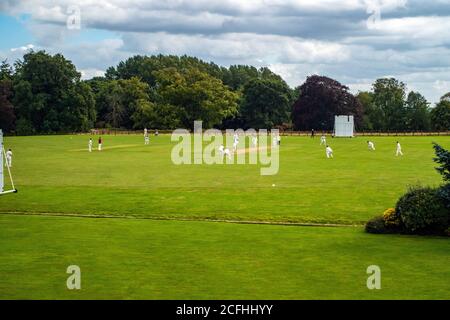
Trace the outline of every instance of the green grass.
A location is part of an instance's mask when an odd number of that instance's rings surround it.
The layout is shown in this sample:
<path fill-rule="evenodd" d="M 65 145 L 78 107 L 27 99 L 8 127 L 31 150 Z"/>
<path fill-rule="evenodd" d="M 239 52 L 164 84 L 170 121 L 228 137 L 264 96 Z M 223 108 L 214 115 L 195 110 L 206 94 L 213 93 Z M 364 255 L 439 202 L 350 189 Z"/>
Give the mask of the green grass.
<path fill-rule="evenodd" d="M 328 139 L 335 152 L 335 159 L 326 160 L 323 148 L 319 146 L 319 139 L 288 137 L 283 139 L 280 154 L 280 172 L 274 176 L 260 176 L 260 165 L 174 165 L 169 158 L 173 144 L 168 136 L 152 137 L 151 146 L 144 146 L 141 136 L 105 136 L 105 151 L 89 153 L 85 151 L 87 144 L 87 136 L 32 137 L 12 137 L 6 139 L 6 145 L 14 150 L 14 175 L 19 194 L 6 198 L 0 198 L 0 212 L 32 212 L 90 214 L 147 217 L 159 217 L 310 222 L 361 223 L 395 205 L 396 200 L 406 189 L 408 185 L 420 183 L 434 185 L 440 183 L 440 176 L 434 171 L 432 140 L 450 147 L 450 137 L 400 137 L 405 155 L 402 159 L 394 156 L 396 137 L 375 137 L 377 152 L 368 152 L 365 138 L 347 139 Z"/>
<path fill-rule="evenodd" d="M 362 227 L 342 227 L 336 228 L 238 224 L 192 221 L 161 221 L 153 218 L 192 219 L 200 220 L 217 219 L 284 222 L 361 224 L 392 206 L 410 184 L 438 185 L 441 177 L 434 171 L 432 140 L 450 148 L 450 137 L 400 137 L 405 157 L 394 157 L 396 137 L 375 137 L 377 152 L 368 152 L 365 138 L 328 140 L 335 152 L 335 159 L 327 159 L 318 139 L 287 137 L 282 139 L 279 174 L 274 176 L 261 176 L 259 165 L 173 165 L 170 158 L 172 144 L 168 136 L 152 137 L 150 146 L 144 146 L 141 136 L 104 136 L 105 150 L 89 154 L 86 150 L 88 136 L 37 136 L 33 137 L 7 137 L 5 142 L 14 152 L 13 174 L 19 193 L 0 197 L 0 299 L 55 299 L 303 299 L 450 299 L 450 241 L 446 238 L 391 235 L 376 236 L 365 233 Z M 66 287 L 66 267 L 72 264 L 80 265 L 82 273 L 82 291 L 69 291 Z M 366 268 L 372 264 L 381 266 L 382 290 L 368 290 Z M 90 215 L 115 218 L 83 218 L 70 215 Z"/>
<path fill-rule="evenodd" d="M 448 239 L 390 235 L 380 236 L 365 234 L 360 227 L 335 228 L 229 224 L 225 223 L 80 218 L 0 215 L 0 268 L 2 275 L 0 282 L 0 298 L 81 299 L 330 299 L 450 299 L 450 243 Z M 66 267 L 73 264 L 81 267 L 81 291 L 71 291 L 66 288 Z M 368 265 L 378 265 L 381 269 L 381 290 L 368 290 L 366 286 Z"/>

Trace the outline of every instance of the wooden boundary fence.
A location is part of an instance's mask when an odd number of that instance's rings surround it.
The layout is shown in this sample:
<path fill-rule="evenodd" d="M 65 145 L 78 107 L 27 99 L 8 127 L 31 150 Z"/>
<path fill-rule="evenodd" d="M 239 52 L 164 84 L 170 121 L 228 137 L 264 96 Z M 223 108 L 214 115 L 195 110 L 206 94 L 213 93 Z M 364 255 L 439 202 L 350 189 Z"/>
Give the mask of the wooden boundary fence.
<path fill-rule="evenodd" d="M 420 131 L 412 132 L 387 132 L 365 131 L 355 132 L 355 137 L 362 136 L 450 136 L 450 131 L 434 132 L 424 132 Z M 142 135 L 144 130 L 126 130 L 104 129 L 94 129 L 89 132 L 85 133 L 77 133 L 80 134 L 107 135 Z M 285 136 L 310 136 L 312 132 L 308 131 L 280 131 L 280 135 Z M 171 134 L 174 130 L 158 130 L 159 134 Z M 316 135 L 320 136 L 323 132 L 327 135 L 332 135 L 332 132 L 316 131 Z M 149 134 L 154 135 L 155 130 L 148 130 Z"/>
<path fill-rule="evenodd" d="M 362 136 L 450 136 L 450 131 L 432 132 L 424 132 L 420 131 L 410 132 L 393 132 L 395 131 L 388 132 L 366 131 L 360 131 L 355 133 L 355 137 Z M 93 129 L 88 132 L 66 132 L 47 134 L 38 134 L 41 135 L 70 135 L 68 134 L 77 135 L 143 135 L 143 130 L 130 130 L 108 129 Z M 280 135 L 285 136 L 310 136 L 312 132 L 308 131 L 280 131 Z M 332 131 L 316 131 L 316 136 L 320 136 L 323 132 L 324 133 L 329 136 L 332 135 Z M 158 134 L 171 134 L 174 130 L 158 130 Z M 150 135 L 154 135 L 156 130 L 149 130 L 148 131 Z M 5 134 L 5 136 L 13 136 L 16 134 Z M 224 130 L 221 132 L 225 132 Z"/>

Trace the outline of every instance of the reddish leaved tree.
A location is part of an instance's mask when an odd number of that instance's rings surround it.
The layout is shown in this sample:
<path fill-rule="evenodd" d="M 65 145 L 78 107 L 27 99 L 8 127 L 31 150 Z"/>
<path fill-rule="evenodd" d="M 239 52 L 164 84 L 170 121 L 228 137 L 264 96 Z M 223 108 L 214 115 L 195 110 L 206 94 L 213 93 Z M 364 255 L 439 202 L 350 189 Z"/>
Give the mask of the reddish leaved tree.
<path fill-rule="evenodd" d="M 293 106 L 292 115 L 293 125 L 296 130 L 309 130 L 313 129 L 320 130 L 332 130 L 334 126 L 334 115 L 351 115 L 355 116 L 356 125 L 360 124 L 362 117 L 362 106 L 358 100 L 350 93 L 348 88 L 337 81 L 323 76 L 314 75 L 307 78 L 306 82 L 299 88 L 300 92 L 299 97 Z"/>

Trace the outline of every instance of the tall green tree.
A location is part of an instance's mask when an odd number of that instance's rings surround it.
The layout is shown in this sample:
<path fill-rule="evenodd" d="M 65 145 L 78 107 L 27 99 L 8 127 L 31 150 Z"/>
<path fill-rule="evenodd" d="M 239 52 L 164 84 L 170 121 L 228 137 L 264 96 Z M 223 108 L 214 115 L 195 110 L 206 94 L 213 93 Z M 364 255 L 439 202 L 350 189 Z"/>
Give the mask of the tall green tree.
<path fill-rule="evenodd" d="M 77 82 L 65 95 L 64 105 L 68 105 L 66 118 L 67 120 L 65 130 L 76 131 L 87 131 L 95 126 L 96 116 L 95 97 L 90 86 L 84 82 Z"/>
<path fill-rule="evenodd" d="M 220 124 L 224 118 L 236 115 L 237 113 L 239 95 L 233 92 L 218 79 L 206 73 L 194 68 L 178 70 L 174 68 L 167 68 L 153 73 L 156 79 L 157 92 L 156 92 L 158 103 L 164 105 L 170 105 L 176 108 L 179 116 L 180 122 L 185 128 L 192 128 L 195 120 L 202 120 L 204 128 L 211 128 Z"/>
<path fill-rule="evenodd" d="M 431 121 L 433 129 L 439 131 L 450 131 L 450 92 L 441 98 L 440 102 L 436 104 L 436 105 L 431 111 Z"/>
<path fill-rule="evenodd" d="M 2 61 L 0 65 L 0 80 L 12 80 L 13 74 L 13 70 L 12 66 L 8 63 L 6 59 Z"/>
<path fill-rule="evenodd" d="M 242 104 L 240 112 L 246 128 L 262 129 L 261 128 L 269 129 L 281 124 L 288 122 L 290 117 L 291 106 L 293 101 L 292 91 L 286 83 L 279 79 L 260 79 L 256 78 L 247 82 L 244 86 L 242 91 L 243 95 Z"/>
<path fill-rule="evenodd" d="M 377 79 L 373 85 L 373 104 L 377 111 L 380 112 L 382 119 L 381 130 L 405 130 L 404 125 L 406 118 L 405 98 L 406 94 L 406 85 L 394 78 L 380 78 L 382 79 Z"/>
<path fill-rule="evenodd" d="M 80 74 L 76 69 L 72 62 L 64 58 L 61 54 L 51 55 L 43 51 L 31 52 L 25 54 L 22 61 L 16 62 L 15 66 L 16 72 L 14 76 L 14 98 L 13 103 L 17 109 L 18 127 L 28 131 L 45 133 L 72 130 L 83 130 L 82 123 L 87 123 L 78 117 L 89 116 L 88 122 L 93 123 L 94 117 L 93 104 L 89 102 L 92 94 L 89 87 L 80 85 Z M 73 99 L 73 95 L 86 95 L 81 99 Z M 90 110 L 80 114 L 80 109 L 90 108 Z M 84 106 L 77 104 L 87 102 Z"/>
<path fill-rule="evenodd" d="M 98 115 L 98 125 L 117 128 L 125 128 L 129 129 L 136 128 L 142 129 L 146 125 L 146 121 L 143 117 L 149 114 L 148 110 L 151 106 L 151 102 L 149 93 L 150 91 L 148 84 L 135 77 L 129 79 L 125 79 L 93 82 L 90 85 L 94 84 L 98 93 L 96 96 L 96 104 Z"/>
<path fill-rule="evenodd" d="M 366 91 L 360 91 L 356 96 L 356 98 L 362 106 L 362 119 L 361 124 L 359 129 L 372 131 L 373 130 L 379 130 L 382 126 L 382 121 L 383 123 L 382 116 L 380 110 L 374 107 L 373 100 L 373 93 Z"/>
<path fill-rule="evenodd" d="M 16 117 L 13 105 L 11 102 L 12 94 L 12 81 L 8 79 L 3 79 L 5 80 L 0 80 L 0 128 L 5 132 L 9 132 L 14 131 L 15 125 Z"/>
<path fill-rule="evenodd" d="M 96 107 L 98 115 L 97 122 L 98 127 L 111 127 L 118 128 L 122 127 L 124 121 L 125 111 L 125 107 L 122 102 L 123 91 L 117 80 L 113 80 L 102 83 L 100 86 L 98 94 L 96 96 Z"/>
<path fill-rule="evenodd" d="M 406 112 L 405 130 L 426 131 L 430 130 L 431 126 L 430 113 L 429 108 L 429 104 L 424 96 L 417 92 L 411 91 L 408 95 L 406 102 Z"/>
<path fill-rule="evenodd" d="M 246 83 L 252 79 L 260 78 L 260 73 L 257 68 L 252 66 L 240 65 L 233 65 L 229 67 L 228 72 L 226 72 L 223 80 L 224 84 L 228 85 L 232 90 L 238 90 L 242 88 Z"/>
<path fill-rule="evenodd" d="M 144 100 L 140 100 L 137 106 L 136 112 L 132 116 L 133 121 L 134 123 L 133 128 L 144 128 L 165 129 L 165 130 L 178 128 L 182 126 L 180 120 L 179 111 L 177 107 L 169 104 L 165 104 L 161 103 L 160 104 Z"/>
<path fill-rule="evenodd" d="M 120 62 L 117 66 L 108 68 L 106 72 L 105 77 L 110 80 L 129 79 L 136 77 L 147 83 L 152 88 L 156 83 L 154 72 L 169 68 L 174 68 L 178 70 L 193 68 L 195 68 L 210 75 L 215 78 L 222 79 L 224 69 L 211 62 L 209 63 L 195 57 L 186 56 L 164 55 L 159 55 L 145 56 L 137 55 Z"/>
<path fill-rule="evenodd" d="M 12 68 L 6 60 L 3 60 L 0 66 L 0 128 L 5 132 L 12 132 L 15 128 L 15 123 L 16 117 L 14 107 L 12 103 L 13 91 L 13 81 L 12 83 L 13 72 Z"/>

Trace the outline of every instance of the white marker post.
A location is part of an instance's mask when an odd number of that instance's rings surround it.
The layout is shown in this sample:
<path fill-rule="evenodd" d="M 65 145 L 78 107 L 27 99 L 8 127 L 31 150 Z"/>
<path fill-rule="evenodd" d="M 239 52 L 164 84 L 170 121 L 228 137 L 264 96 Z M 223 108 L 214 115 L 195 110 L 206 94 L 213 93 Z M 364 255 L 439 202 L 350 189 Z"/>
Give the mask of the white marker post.
<path fill-rule="evenodd" d="M 6 162 L 6 165 L 10 179 L 11 184 L 12 188 L 11 190 L 4 190 L 4 171 L 3 158 L 4 156 L 6 161 L 6 155 L 5 150 L 3 144 L 3 133 L 1 129 L 0 130 L 0 180 L 0 195 L 2 195 L 10 193 L 16 193 L 17 191 L 14 186 L 14 185 L 10 168 Z"/>
<path fill-rule="evenodd" d="M 0 194 L 3 193 L 4 189 L 4 185 L 3 170 L 3 134 L 1 128 L 0 131 L 0 153 L 1 151 L 0 160 Z"/>

